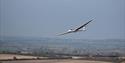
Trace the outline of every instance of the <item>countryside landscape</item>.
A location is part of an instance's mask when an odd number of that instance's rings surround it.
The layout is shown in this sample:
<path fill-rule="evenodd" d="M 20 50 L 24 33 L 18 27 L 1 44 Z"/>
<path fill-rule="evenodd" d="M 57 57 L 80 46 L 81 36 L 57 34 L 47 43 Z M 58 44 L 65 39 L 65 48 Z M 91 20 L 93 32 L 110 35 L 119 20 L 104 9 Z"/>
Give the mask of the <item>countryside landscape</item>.
<path fill-rule="evenodd" d="M 17 37 L 1 37 L 0 42 L 0 61 L 3 61 L 3 63 L 9 60 L 16 60 L 20 61 L 25 60 L 27 62 L 26 60 L 31 61 L 31 60 L 35 61 L 35 60 L 39 61 L 43 60 L 44 61 L 50 59 L 51 59 L 50 62 L 53 61 L 54 63 L 59 61 L 60 62 L 73 60 L 73 62 L 75 61 L 79 63 L 78 59 L 80 62 L 85 60 L 88 61 L 88 60 L 100 62 L 116 62 L 118 61 L 119 63 L 124 62 L 125 58 L 125 49 L 124 44 L 125 46 L 125 40 L 119 39 L 111 39 L 99 40 L 77 39 L 69 39 L 51 38 L 37 38 Z"/>

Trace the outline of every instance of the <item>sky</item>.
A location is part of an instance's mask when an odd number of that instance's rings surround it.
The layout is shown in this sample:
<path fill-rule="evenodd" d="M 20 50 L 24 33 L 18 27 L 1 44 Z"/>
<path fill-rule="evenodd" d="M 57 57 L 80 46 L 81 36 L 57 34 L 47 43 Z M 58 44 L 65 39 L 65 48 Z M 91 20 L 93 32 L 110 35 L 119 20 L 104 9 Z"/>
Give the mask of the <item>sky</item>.
<path fill-rule="evenodd" d="M 65 38 L 84 39 L 125 39 L 125 0 L 0 0 L 0 36 L 12 36 L 31 37 L 44 37 L 61 38 Z M 88 31 L 69 34 L 62 36 L 57 36 L 57 34 L 63 33 L 69 29 L 78 27 L 83 24 L 87 22 L 92 19 L 95 19 L 90 23 L 89 23 L 87 27 L 87 30 Z"/>

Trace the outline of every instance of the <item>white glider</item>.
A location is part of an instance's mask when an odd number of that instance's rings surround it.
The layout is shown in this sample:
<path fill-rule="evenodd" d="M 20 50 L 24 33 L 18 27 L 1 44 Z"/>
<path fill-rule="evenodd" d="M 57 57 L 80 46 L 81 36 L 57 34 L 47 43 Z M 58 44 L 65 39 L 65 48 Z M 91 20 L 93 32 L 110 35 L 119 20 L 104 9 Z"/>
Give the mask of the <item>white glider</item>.
<path fill-rule="evenodd" d="M 92 21 L 94 20 L 91 20 L 81 26 L 75 29 L 71 29 L 66 32 L 67 33 L 60 34 L 58 35 L 63 35 L 76 32 L 83 31 L 87 30 L 86 29 L 86 27 L 85 26 Z"/>

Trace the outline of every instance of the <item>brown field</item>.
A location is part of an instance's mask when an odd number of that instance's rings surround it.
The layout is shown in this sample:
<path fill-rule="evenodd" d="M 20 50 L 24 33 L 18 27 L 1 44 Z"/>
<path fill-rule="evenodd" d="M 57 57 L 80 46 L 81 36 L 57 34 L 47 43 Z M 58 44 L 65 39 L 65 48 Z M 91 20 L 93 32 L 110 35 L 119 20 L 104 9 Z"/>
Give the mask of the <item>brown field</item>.
<path fill-rule="evenodd" d="M 76 60 L 68 59 L 64 59 L 60 60 L 62 59 L 58 60 L 55 59 L 51 60 L 53 59 L 49 60 L 24 60 L 10 61 L 2 61 L 2 63 L 112 63 L 110 62 L 106 62 L 100 61 L 96 61 L 82 60 Z"/>
<path fill-rule="evenodd" d="M 2 60 L 2 61 L 0 61 L 0 63 L 112 63 L 112 62 L 106 62 L 106 61 L 94 61 L 94 60 L 79 60 L 77 59 L 77 60 L 76 59 L 42 59 L 43 60 L 33 59 L 33 58 L 37 58 L 35 56 L 15 55 L 15 54 L 0 54 L 0 60 Z M 17 57 L 17 59 L 24 59 L 25 58 L 25 59 L 30 59 L 30 60 L 8 60 L 8 59 L 13 59 L 13 56 L 16 56 Z M 40 57 L 40 58 L 45 58 L 45 57 Z M 125 63 L 125 62 L 122 62 L 122 63 Z M 32 60 L 33 59 L 33 60 Z"/>

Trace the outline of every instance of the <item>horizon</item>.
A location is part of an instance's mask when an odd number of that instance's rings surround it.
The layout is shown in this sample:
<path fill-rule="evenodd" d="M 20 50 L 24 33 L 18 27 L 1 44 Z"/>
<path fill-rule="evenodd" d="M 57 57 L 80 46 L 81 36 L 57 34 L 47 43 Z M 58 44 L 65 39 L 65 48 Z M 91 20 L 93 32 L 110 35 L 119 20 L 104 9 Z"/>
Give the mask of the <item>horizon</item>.
<path fill-rule="evenodd" d="M 70 39 L 73 40 L 125 40 L 125 39 L 121 38 L 108 38 L 98 39 L 94 39 L 90 38 L 92 39 L 79 38 L 66 38 L 54 37 L 37 37 L 25 36 L 0 36 L 1 39 L 9 38 L 10 40 L 10 38 L 13 39 L 18 38 L 19 39 L 23 39 L 21 38 L 26 39 L 34 39 L 32 40 L 37 39 L 48 39 L 46 38 L 51 39 L 57 39 L 70 40 Z"/>

